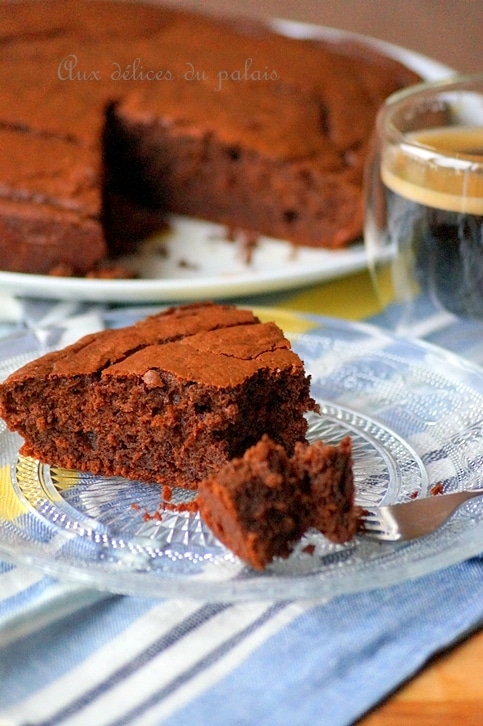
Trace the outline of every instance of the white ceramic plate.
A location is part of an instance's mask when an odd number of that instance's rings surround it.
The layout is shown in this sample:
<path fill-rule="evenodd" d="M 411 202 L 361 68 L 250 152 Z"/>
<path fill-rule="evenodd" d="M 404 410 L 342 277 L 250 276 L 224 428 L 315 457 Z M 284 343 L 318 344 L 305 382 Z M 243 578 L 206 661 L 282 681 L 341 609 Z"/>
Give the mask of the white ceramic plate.
<path fill-rule="evenodd" d="M 175 217 L 172 221 L 172 231 L 147 246 L 143 252 L 132 257 L 130 263 L 141 277 L 134 280 L 95 280 L 0 272 L 0 290 L 17 295 L 53 299 L 132 303 L 137 302 L 176 302 L 192 300 L 230 298 L 286 290 L 339 277 L 366 267 L 366 256 L 362 244 L 356 244 L 349 249 L 338 251 L 296 249 L 287 242 L 265 238 L 260 238 L 249 265 L 242 244 L 226 242 L 224 227 L 186 218 Z M 279 32 L 296 37 L 328 38 L 334 40 L 353 39 L 376 47 L 389 56 L 395 57 L 427 79 L 435 79 L 447 76 L 451 69 L 420 54 L 363 36 L 310 24 L 275 19 L 272 24 Z M 168 254 L 162 256 L 158 253 L 160 239 Z"/>
<path fill-rule="evenodd" d="M 440 530 L 422 539 L 404 543 L 375 542 L 361 535 L 346 545 L 333 545 L 314 530 L 307 534 L 288 560 L 275 561 L 261 574 L 245 566 L 213 537 L 198 515 L 160 509 L 162 487 L 116 478 L 108 479 L 49 466 L 19 456 L 20 437 L 7 431 L 0 419 L 0 556 L 40 568 L 44 573 L 102 590 L 140 595 L 200 598 L 206 600 L 288 599 L 322 597 L 384 586 L 434 571 L 483 551 L 483 497 L 468 502 Z M 483 370 L 437 348 L 396 337 L 366 325 L 353 324 L 327 318 L 303 317 L 272 311 L 272 319 L 279 320 L 312 376 L 312 393 L 321 405 L 322 416 L 310 415 L 309 439 L 337 442 L 347 433 L 353 437 L 354 470 L 358 504 L 365 505 L 403 501 L 432 494 L 435 487 L 445 492 L 482 487 L 483 436 Z M 28 330 L 3 345 L 9 357 L 0 362 L 0 378 L 46 349 Z"/>

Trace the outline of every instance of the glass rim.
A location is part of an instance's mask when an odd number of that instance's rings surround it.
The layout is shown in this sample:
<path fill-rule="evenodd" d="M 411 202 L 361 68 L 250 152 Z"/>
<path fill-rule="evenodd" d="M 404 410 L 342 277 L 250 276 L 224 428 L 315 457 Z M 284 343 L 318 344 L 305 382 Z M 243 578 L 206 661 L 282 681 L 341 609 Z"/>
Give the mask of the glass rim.
<path fill-rule="evenodd" d="M 397 104 L 409 98 L 415 97 L 429 93 L 437 92 L 440 90 L 456 90 L 465 86 L 481 84 L 483 93 L 483 71 L 475 73 L 467 74 L 461 74 L 456 72 L 442 79 L 427 81 L 423 81 L 406 87 L 392 93 L 383 103 L 383 109 L 387 110 Z"/>
<path fill-rule="evenodd" d="M 471 92 L 473 86 L 481 86 L 481 95 L 483 100 L 483 72 L 468 74 L 455 73 L 443 79 L 431 81 L 424 81 L 399 90 L 390 95 L 384 102 L 379 111 L 377 121 L 377 128 L 380 133 L 387 130 L 398 144 L 409 149 L 419 150 L 419 154 L 423 157 L 426 151 L 433 158 L 459 160 L 464 164 L 470 163 L 479 167 L 483 166 L 483 155 L 436 147 L 411 137 L 411 132 L 401 130 L 394 122 L 394 115 L 400 109 L 404 108 L 405 103 L 414 99 L 423 98 L 438 94 L 440 92 L 462 91 L 467 90 Z M 477 124 L 476 128 L 483 128 L 483 115 L 481 125 Z"/>

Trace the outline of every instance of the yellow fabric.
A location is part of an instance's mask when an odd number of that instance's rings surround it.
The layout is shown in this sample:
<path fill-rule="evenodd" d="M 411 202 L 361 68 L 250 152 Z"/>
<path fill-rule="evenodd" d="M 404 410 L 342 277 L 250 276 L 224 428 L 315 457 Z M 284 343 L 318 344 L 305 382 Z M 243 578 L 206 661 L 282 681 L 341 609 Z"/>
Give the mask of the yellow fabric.
<path fill-rule="evenodd" d="M 12 520 L 28 511 L 27 507 L 19 500 L 13 489 L 11 479 L 11 471 L 10 466 L 0 467 L 0 485 L 1 515 L 3 519 Z"/>
<path fill-rule="evenodd" d="M 55 467 L 51 469 L 51 476 L 55 484 L 55 493 L 49 488 L 48 496 L 52 501 L 55 499 L 62 500 L 62 496 L 58 493 L 67 490 L 78 484 L 79 480 L 79 472 L 59 467 Z"/>
<path fill-rule="evenodd" d="M 303 334 L 312 328 L 318 325 L 300 317 L 300 315 L 289 310 L 285 310 L 278 307 L 274 308 L 266 307 L 256 307 L 252 309 L 262 322 L 274 322 L 288 335 L 294 333 Z"/>
<path fill-rule="evenodd" d="M 315 314 L 351 320 L 360 320 L 380 312 L 381 307 L 375 292 L 369 272 L 365 270 L 355 274 L 304 289 L 294 294 L 288 294 L 283 300 L 278 303 L 278 307 L 303 313 Z"/>

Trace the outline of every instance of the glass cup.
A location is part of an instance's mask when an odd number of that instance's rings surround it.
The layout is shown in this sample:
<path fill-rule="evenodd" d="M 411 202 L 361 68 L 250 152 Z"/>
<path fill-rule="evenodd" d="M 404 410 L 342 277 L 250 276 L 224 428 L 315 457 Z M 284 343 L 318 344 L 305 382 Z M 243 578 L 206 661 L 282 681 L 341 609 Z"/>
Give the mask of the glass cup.
<path fill-rule="evenodd" d="M 423 299 L 431 305 L 462 318 L 483 321 L 483 73 L 470 76 L 454 76 L 444 81 L 423 83 L 393 94 L 380 109 L 365 173 L 366 204 L 365 241 L 370 270 L 379 299 L 387 315 L 386 323 L 400 332 L 412 332 Z"/>

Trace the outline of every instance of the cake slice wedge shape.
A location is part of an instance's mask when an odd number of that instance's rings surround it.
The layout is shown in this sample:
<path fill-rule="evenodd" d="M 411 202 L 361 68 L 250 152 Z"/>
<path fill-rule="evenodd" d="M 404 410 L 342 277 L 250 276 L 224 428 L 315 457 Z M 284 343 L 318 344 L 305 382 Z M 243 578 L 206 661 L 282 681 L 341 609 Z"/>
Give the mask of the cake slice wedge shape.
<path fill-rule="evenodd" d="M 303 363 L 275 323 L 262 323 L 252 312 L 229 305 L 199 303 L 168 309 L 128 327 L 91 334 L 62 350 L 49 353 L 16 371 L 0 387 L 0 413 L 10 429 L 18 432 L 24 439 L 21 453 L 48 463 L 105 476 L 121 476 L 130 479 L 196 489 L 198 482 L 253 445 L 265 434 L 292 453 L 297 442 L 304 440 L 307 428 L 305 413 L 318 407 L 310 394 L 310 378 L 305 372 Z"/>

